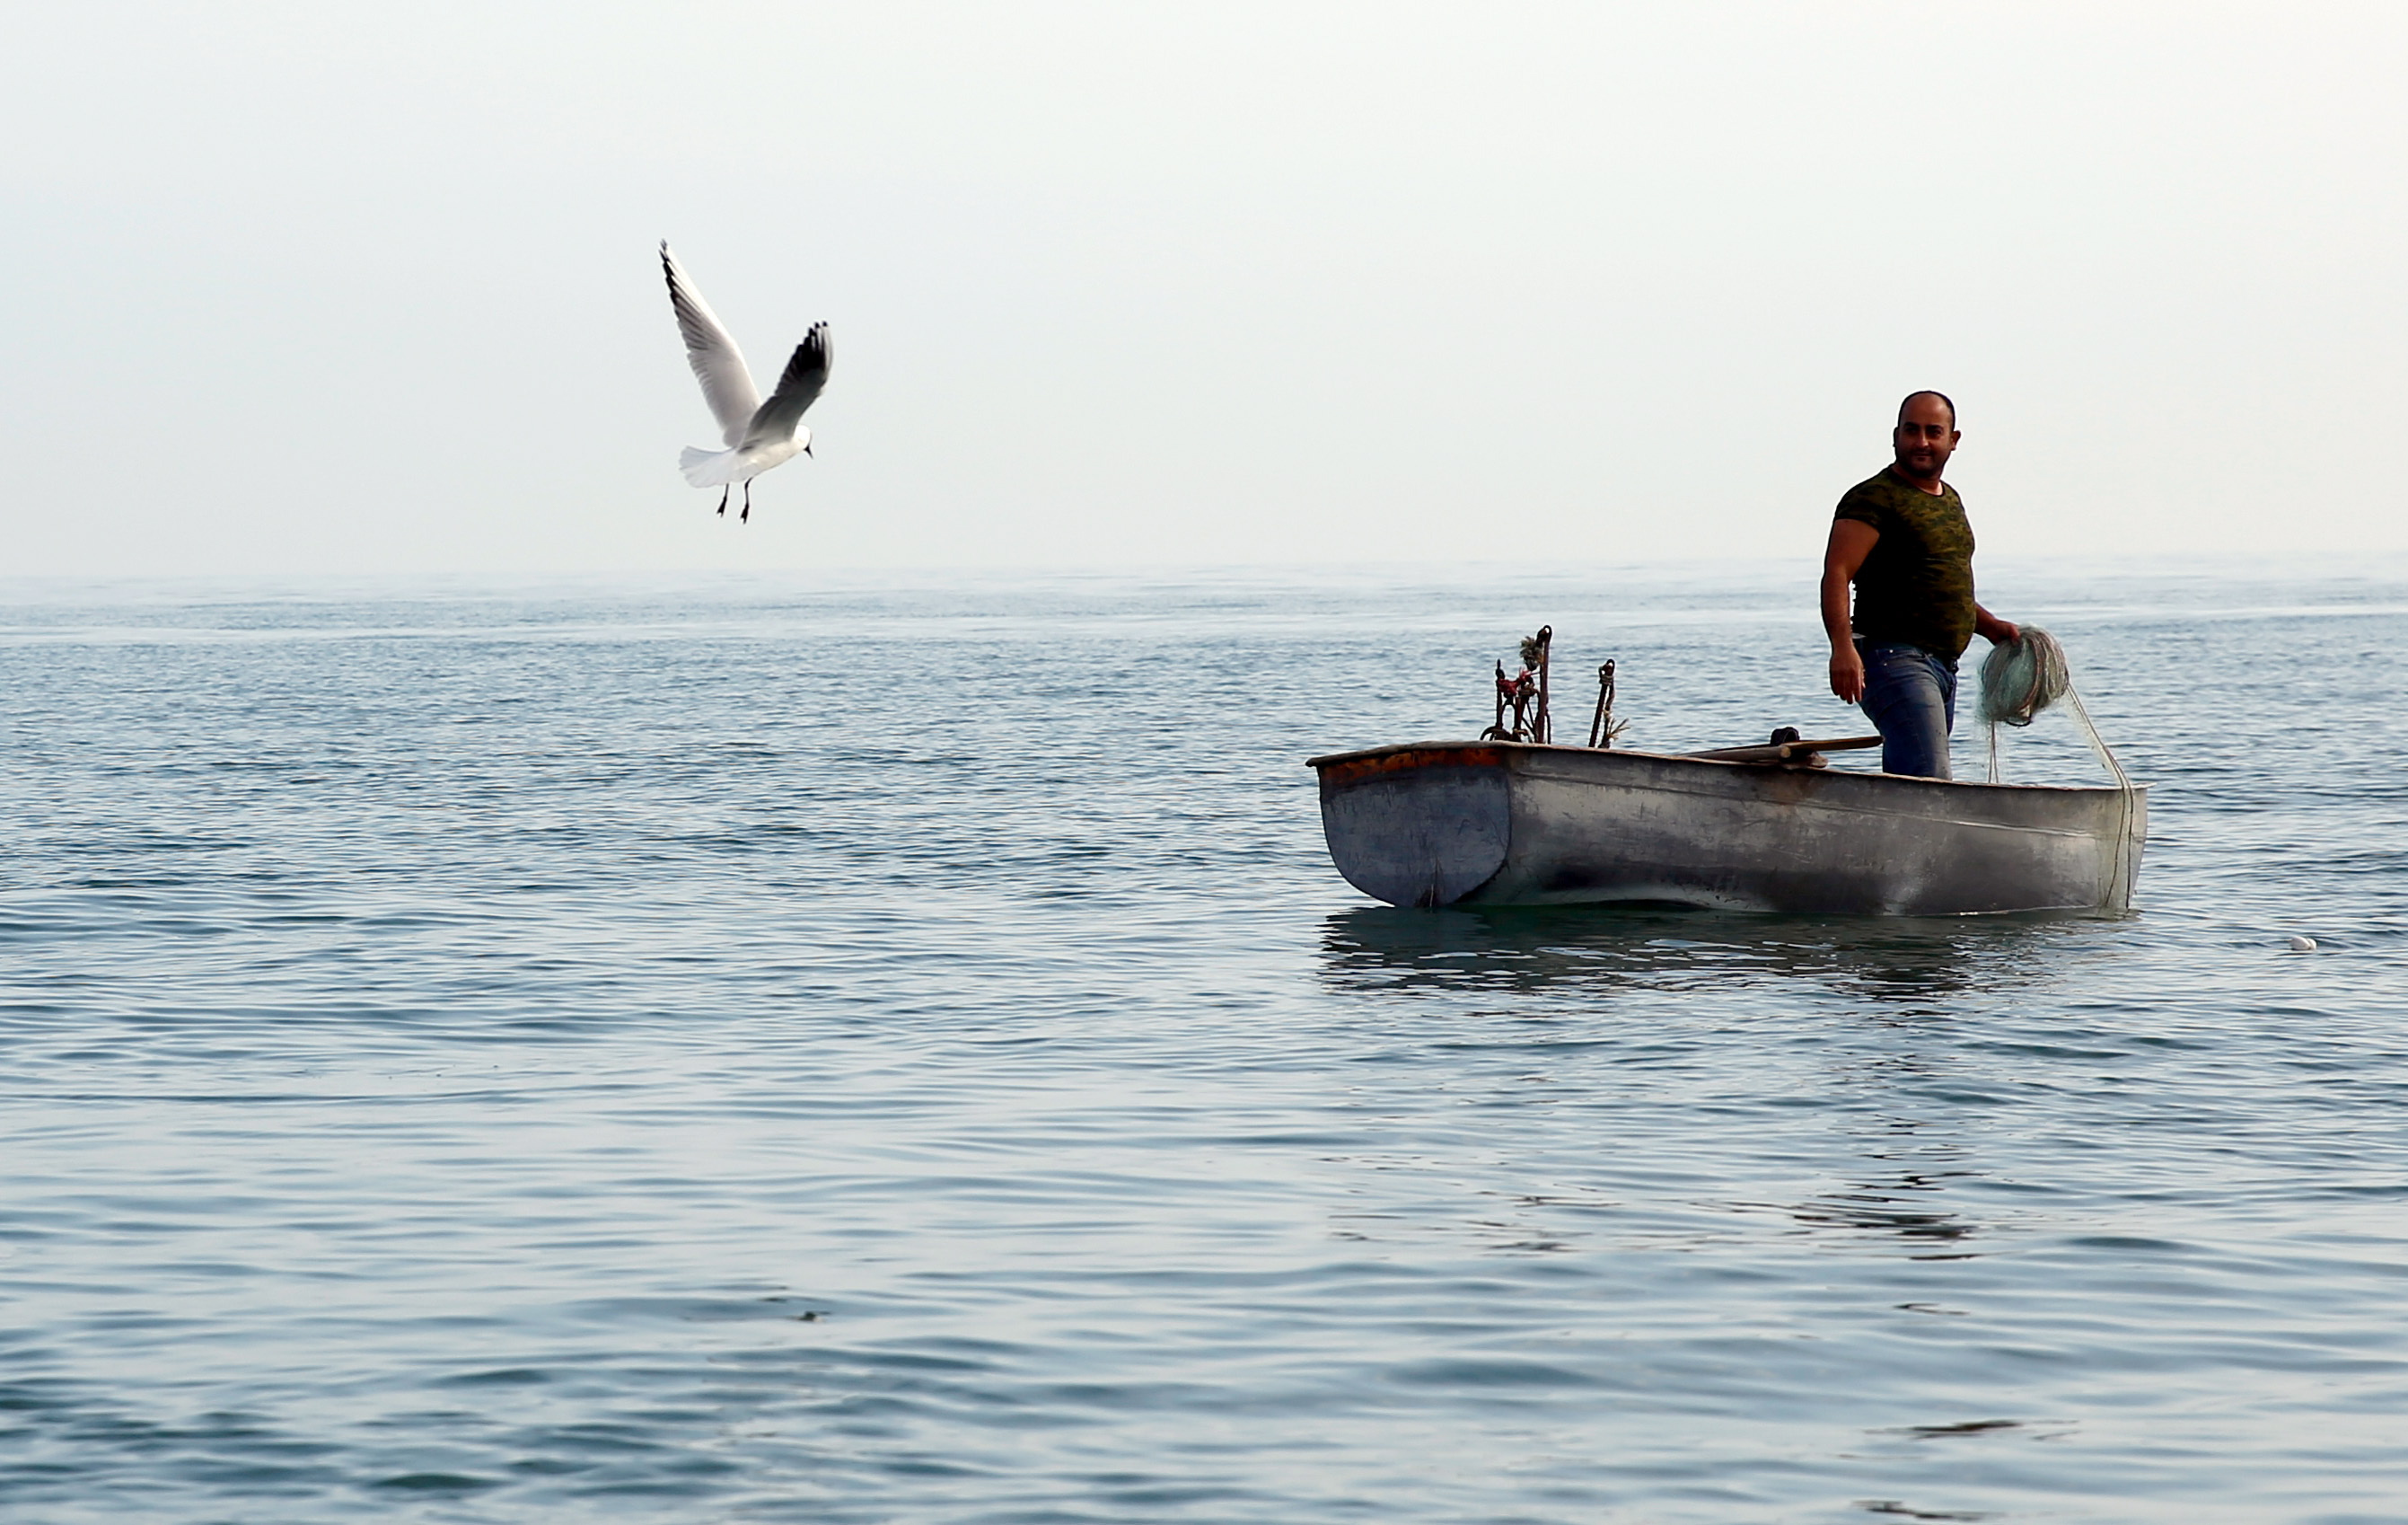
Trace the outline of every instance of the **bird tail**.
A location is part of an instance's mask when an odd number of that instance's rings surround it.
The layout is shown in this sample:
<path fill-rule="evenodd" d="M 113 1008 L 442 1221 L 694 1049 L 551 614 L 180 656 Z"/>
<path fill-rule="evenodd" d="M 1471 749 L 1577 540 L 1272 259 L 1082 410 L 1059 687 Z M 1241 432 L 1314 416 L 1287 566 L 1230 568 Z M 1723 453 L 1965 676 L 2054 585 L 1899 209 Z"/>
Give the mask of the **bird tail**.
<path fill-rule="evenodd" d="M 739 452 L 734 449 L 709 451 L 695 447 L 686 447 L 681 451 L 680 466 L 686 481 L 695 487 L 724 485 L 737 479 L 736 462 Z"/>

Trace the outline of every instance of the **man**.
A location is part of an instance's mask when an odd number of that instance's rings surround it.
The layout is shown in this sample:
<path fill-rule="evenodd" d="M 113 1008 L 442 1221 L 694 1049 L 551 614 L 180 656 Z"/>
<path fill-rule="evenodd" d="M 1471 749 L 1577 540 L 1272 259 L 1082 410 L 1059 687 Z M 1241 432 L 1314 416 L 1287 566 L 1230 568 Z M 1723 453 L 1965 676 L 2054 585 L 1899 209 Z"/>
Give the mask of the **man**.
<path fill-rule="evenodd" d="M 1960 440 L 1953 402 L 1942 394 L 1922 390 L 1903 399 L 1893 435 L 1895 464 L 1847 492 L 1838 506 L 1826 554 L 1821 588 L 1822 616 L 1831 645 L 1828 681 L 1835 696 L 1861 706 L 1882 735 L 1885 772 L 1947 779 L 1958 658 L 1975 633 L 1996 645 L 2017 640 L 2018 627 L 1993 615 L 1975 601 L 1971 566 L 1974 540 L 1961 500 L 1942 480 L 1945 465 Z M 1850 583 L 1856 590 L 1852 622 Z"/>

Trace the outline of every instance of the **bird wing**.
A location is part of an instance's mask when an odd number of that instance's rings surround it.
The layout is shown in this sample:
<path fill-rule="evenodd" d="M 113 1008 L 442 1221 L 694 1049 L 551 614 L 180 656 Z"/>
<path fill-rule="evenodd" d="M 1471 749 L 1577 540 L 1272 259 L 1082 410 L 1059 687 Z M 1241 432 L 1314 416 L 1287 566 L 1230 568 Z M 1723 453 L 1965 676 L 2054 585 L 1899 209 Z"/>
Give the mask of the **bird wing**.
<path fill-rule="evenodd" d="M 826 323 L 816 324 L 793 353 L 773 394 L 754 414 L 741 442 L 745 449 L 765 441 L 790 439 L 798 422 L 825 386 L 831 365 L 831 351 Z"/>
<path fill-rule="evenodd" d="M 760 405 L 758 391 L 736 342 L 693 286 L 665 241 L 661 244 L 661 257 L 672 305 L 692 369 L 721 428 L 724 445 L 738 445 Z"/>

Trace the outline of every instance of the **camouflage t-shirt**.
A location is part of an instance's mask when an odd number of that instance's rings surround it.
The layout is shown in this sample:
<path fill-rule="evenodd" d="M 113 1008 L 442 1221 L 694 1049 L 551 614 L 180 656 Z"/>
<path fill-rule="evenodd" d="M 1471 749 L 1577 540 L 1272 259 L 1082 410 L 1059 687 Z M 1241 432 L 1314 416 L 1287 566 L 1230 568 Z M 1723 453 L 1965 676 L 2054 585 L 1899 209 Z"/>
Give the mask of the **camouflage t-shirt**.
<path fill-rule="evenodd" d="M 1929 495 L 1887 468 L 1851 489 L 1839 503 L 1834 519 L 1862 522 L 1878 530 L 1879 538 L 1854 579 L 1856 588 L 1853 623 L 1857 637 L 1870 642 L 1908 642 L 1954 661 L 1969 645 L 1975 625 L 1975 597 L 1971 563 L 1975 541 L 1960 498 L 1952 486 Z"/>

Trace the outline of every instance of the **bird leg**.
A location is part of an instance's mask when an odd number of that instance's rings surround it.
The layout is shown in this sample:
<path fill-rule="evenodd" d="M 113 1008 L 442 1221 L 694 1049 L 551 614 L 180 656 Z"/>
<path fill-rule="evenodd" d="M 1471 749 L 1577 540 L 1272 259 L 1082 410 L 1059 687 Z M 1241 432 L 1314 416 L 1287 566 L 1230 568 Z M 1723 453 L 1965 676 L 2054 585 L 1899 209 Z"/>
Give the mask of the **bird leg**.
<path fill-rule="evenodd" d="M 739 523 L 749 523 L 750 500 L 750 487 L 751 478 L 745 480 L 746 491 L 744 496 L 743 506 L 739 517 Z"/>
<path fill-rule="evenodd" d="M 718 515 L 724 516 L 726 505 L 733 483 L 724 485 L 723 496 L 716 511 Z"/>

